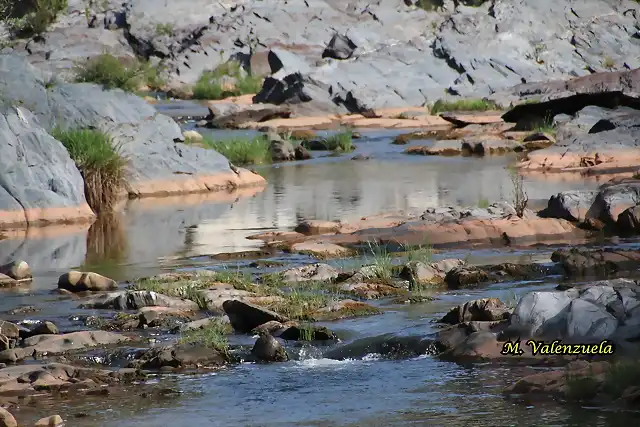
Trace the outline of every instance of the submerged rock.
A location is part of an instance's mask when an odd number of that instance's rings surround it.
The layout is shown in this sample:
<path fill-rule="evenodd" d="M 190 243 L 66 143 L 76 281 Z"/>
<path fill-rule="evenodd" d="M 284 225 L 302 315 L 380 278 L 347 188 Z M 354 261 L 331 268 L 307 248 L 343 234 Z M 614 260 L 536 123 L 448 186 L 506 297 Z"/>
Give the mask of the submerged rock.
<path fill-rule="evenodd" d="M 455 289 L 478 285 L 479 284 L 489 280 L 489 274 L 483 269 L 475 267 L 462 266 L 464 267 L 456 267 L 447 272 L 445 279 L 446 284 L 448 285 L 450 289 Z"/>
<path fill-rule="evenodd" d="M 258 360 L 266 362 L 285 362 L 289 360 L 289 356 L 284 348 L 272 335 L 263 333 L 256 341 L 251 351 L 252 355 L 256 357 Z"/>
<path fill-rule="evenodd" d="M 73 292 L 96 291 L 106 291 L 118 289 L 118 284 L 114 280 L 92 272 L 87 272 L 71 271 L 62 275 L 61 275 L 58 281 L 58 288 Z"/>
<path fill-rule="evenodd" d="M 176 369 L 194 367 L 219 367 L 228 364 L 230 360 L 228 354 L 222 352 L 208 346 L 203 343 L 185 343 L 150 349 L 141 355 L 140 358 L 130 363 L 130 367 L 141 369 Z"/>
<path fill-rule="evenodd" d="M 453 269 L 464 265 L 465 261 L 457 259 L 448 259 L 430 263 L 426 263 L 418 261 L 407 263 L 400 272 L 400 277 L 416 284 L 442 284 L 448 272 Z"/>

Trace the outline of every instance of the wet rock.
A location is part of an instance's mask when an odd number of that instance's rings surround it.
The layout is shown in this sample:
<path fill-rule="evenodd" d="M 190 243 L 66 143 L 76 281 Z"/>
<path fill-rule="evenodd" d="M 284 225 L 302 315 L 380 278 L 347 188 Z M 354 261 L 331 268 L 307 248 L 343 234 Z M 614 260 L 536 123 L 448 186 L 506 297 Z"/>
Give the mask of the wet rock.
<path fill-rule="evenodd" d="M 51 415 L 53 416 L 46 417 L 41 419 L 36 422 L 35 427 L 56 427 L 61 426 L 64 422 L 64 421 L 60 415 Z"/>
<path fill-rule="evenodd" d="M 16 427 L 18 426 L 17 422 L 13 416 L 10 412 L 2 408 L 0 408 L 0 427 Z"/>
<path fill-rule="evenodd" d="M 303 145 L 299 145 L 295 147 L 294 152 L 295 156 L 295 160 L 308 160 L 312 158 L 311 154 Z"/>
<path fill-rule="evenodd" d="M 152 369 L 156 370 L 167 369 L 174 369 L 198 367 L 218 367 L 226 365 L 230 360 L 228 355 L 216 349 L 207 346 L 202 343 L 185 343 L 176 345 L 150 349 L 141 355 L 140 358 L 130 363 L 130 366 L 138 369 Z"/>
<path fill-rule="evenodd" d="M 192 330 L 204 329 L 212 324 L 217 322 L 226 323 L 230 323 L 228 316 L 216 316 L 218 317 L 213 317 L 192 321 L 184 324 L 178 328 L 173 331 L 176 332 L 184 332 Z"/>
<path fill-rule="evenodd" d="M 338 339 L 337 338 L 336 334 L 325 327 L 320 327 L 311 325 L 307 326 L 294 325 L 288 327 L 279 333 L 274 335 L 284 340 L 303 341 L 325 341 Z"/>
<path fill-rule="evenodd" d="M 280 105 L 262 104 L 239 104 L 231 102 L 225 102 L 213 101 L 208 104 L 210 114 L 207 119 L 209 127 L 236 129 L 241 128 L 243 124 L 254 122 L 262 122 L 273 119 L 290 117 L 291 111 L 289 107 Z"/>
<path fill-rule="evenodd" d="M 3 274 L 17 281 L 27 280 L 32 278 L 32 274 L 29 266 L 26 261 L 19 260 L 0 266 L 0 274 Z"/>
<path fill-rule="evenodd" d="M 598 193 L 597 191 L 575 190 L 573 191 L 567 191 L 551 196 L 548 202 L 547 208 L 539 213 L 541 217 L 565 219 L 571 221 L 579 221 L 583 220 L 587 217 L 587 213 L 592 205 L 595 198 Z"/>
<path fill-rule="evenodd" d="M 171 297 L 152 291 L 123 291 L 119 292 L 110 293 L 93 298 L 86 303 L 82 304 L 81 307 L 86 308 L 111 309 L 120 310 L 137 310 L 146 307 L 165 307 L 185 311 L 199 311 L 198 304 L 190 300 Z"/>
<path fill-rule="evenodd" d="M 419 155 L 426 155 L 431 156 L 435 155 L 448 156 L 456 156 L 462 154 L 462 142 L 459 140 L 439 140 L 434 142 L 431 146 L 410 146 L 405 151 L 406 154 Z"/>
<path fill-rule="evenodd" d="M 138 317 L 137 316 L 138 324 L 134 327 L 139 328 L 149 327 L 154 328 L 159 328 L 174 329 L 179 324 L 190 321 L 193 317 L 193 312 L 187 312 L 177 309 L 165 307 L 145 307 L 139 310 Z"/>
<path fill-rule="evenodd" d="M 551 260 L 560 264 L 565 273 L 570 277 L 583 276 L 607 276 L 626 271 L 636 271 L 640 262 L 640 251 L 630 251 L 609 249 L 589 250 L 576 248 L 568 250 L 559 250 L 552 253 Z"/>
<path fill-rule="evenodd" d="M 450 289 L 455 289 L 478 285 L 479 284 L 489 280 L 489 276 L 487 272 L 482 269 L 475 267 L 455 267 L 447 273 L 444 280 Z"/>
<path fill-rule="evenodd" d="M 31 330 L 29 334 L 30 336 L 41 335 L 47 335 L 51 334 L 54 335 L 60 333 L 58 327 L 53 323 L 49 321 L 45 321 L 38 324 L 33 328 Z"/>
<path fill-rule="evenodd" d="M 497 339 L 496 333 L 489 331 L 479 331 L 468 334 L 461 342 L 456 344 L 450 349 L 440 354 L 440 358 L 451 359 L 460 361 L 470 359 L 497 359 L 504 357 L 500 353 L 502 346 Z"/>
<path fill-rule="evenodd" d="M 237 331 L 243 333 L 249 332 L 255 328 L 268 322 L 273 321 L 284 323 L 290 320 L 285 317 L 272 311 L 246 302 L 235 300 L 228 300 L 223 303 L 223 308 L 230 320 L 232 327 Z"/>
<path fill-rule="evenodd" d="M 618 216 L 617 225 L 618 230 L 622 233 L 631 235 L 640 234 L 640 205 L 628 208 L 624 211 Z"/>
<path fill-rule="evenodd" d="M 503 330 L 506 325 L 506 321 L 465 321 L 439 331 L 436 335 L 435 343 L 435 347 L 438 352 L 446 352 L 452 350 L 465 342 L 469 336 L 477 332 L 489 332 L 496 334 Z"/>
<path fill-rule="evenodd" d="M 274 337 L 269 334 L 262 334 L 256 341 L 251 351 L 252 355 L 261 361 L 268 362 L 285 362 L 289 360 L 289 356 L 284 348 Z"/>
<path fill-rule="evenodd" d="M 58 354 L 74 350 L 79 350 L 87 348 L 106 345 L 123 343 L 131 340 L 129 337 L 115 333 L 103 331 L 81 331 L 58 335 L 38 335 L 23 339 L 23 349 L 29 354 L 36 352 L 39 354 L 45 353 L 50 354 Z"/>
<path fill-rule="evenodd" d="M 490 155 L 496 155 L 503 154 L 515 151 L 520 145 L 515 141 L 507 139 L 495 137 L 491 138 L 485 137 L 474 138 L 470 137 L 464 139 L 461 144 L 461 150 L 462 154 L 479 156 Z"/>
<path fill-rule="evenodd" d="M 58 288 L 73 292 L 96 291 L 105 291 L 114 290 L 118 288 L 117 282 L 113 280 L 93 272 L 87 272 L 71 271 L 62 275 L 61 275 L 58 281 Z"/>
<path fill-rule="evenodd" d="M 271 156 L 273 161 L 288 161 L 295 160 L 295 150 L 292 144 L 289 140 L 285 140 L 274 134 L 270 136 L 271 140 L 270 147 Z"/>
<path fill-rule="evenodd" d="M 579 286 L 565 291 L 531 292 L 522 298 L 511 316 L 508 332 L 511 335 L 533 338 L 557 339 L 578 341 L 583 340 L 624 339 L 633 339 L 640 336 L 640 310 L 635 310 L 640 304 L 640 288 L 635 281 L 621 279 Z"/>
<path fill-rule="evenodd" d="M 611 370 L 611 364 L 606 361 L 598 361 L 590 362 L 581 360 L 570 362 L 566 367 L 556 370 L 541 372 L 526 376 L 505 389 L 505 394 L 510 395 L 516 394 L 531 397 L 557 398 L 562 397 L 566 398 L 569 392 L 568 383 L 570 379 L 578 380 L 588 378 L 593 385 L 596 391 L 604 381 L 604 374 Z M 590 390 L 583 390 L 588 393 Z"/>
<path fill-rule="evenodd" d="M 5 396 L 41 395 L 44 393 L 65 390 L 87 391 L 113 384 L 127 382 L 144 377 L 140 373 L 130 369 L 121 369 L 117 371 L 99 369 L 81 368 L 63 364 L 53 363 L 49 364 L 27 364 L 0 369 L 0 389 Z"/>
<path fill-rule="evenodd" d="M 335 33 L 330 40 L 322 54 L 322 58 L 331 58 L 341 60 L 343 60 L 351 58 L 358 46 L 348 37 L 339 33 Z"/>
<path fill-rule="evenodd" d="M 407 289 L 391 281 L 387 283 L 380 283 L 380 279 L 376 279 L 375 277 L 367 279 L 360 279 L 368 281 L 359 281 L 356 276 L 344 282 L 339 285 L 339 290 L 348 294 L 351 294 L 364 299 L 375 299 L 394 296 L 405 295 L 407 294 Z"/>
<path fill-rule="evenodd" d="M 462 260 L 456 259 L 448 259 L 432 263 L 426 263 L 418 261 L 409 263 L 404 266 L 400 273 L 400 277 L 415 284 L 443 284 L 447 273 L 454 268 L 463 266 L 466 263 Z"/>
<path fill-rule="evenodd" d="M 503 302 L 496 298 L 486 298 L 467 302 L 451 309 L 439 322 L 455 325 L 459 323 L 470 321 L 491 322 L 505 320 L 509 317 L 510 311 Z"/>
<path fill-rule="evenodd" d="M 319 281 L 331 281 L 337 278 L 339 274 L 337 270 L 327 264 L 317 263 L 292 268 L 281 273 L 285 282 L 296 282 Z"/>
<path fill-rule="evenodd" d="M 464 127 L 468 125 L 486 125 L 498 123 L 502 123 L 503 121 L 501 114 L 493 112 L 463 113 L 446 112 L 439 114 L 439 116 L 458 127 Z"/>
<path fill-rule="evenodd" d="M 369 160 L 373 157 L 360 154 L 358 154 L 354 156 L 349 160 L 360 161 Z"/>

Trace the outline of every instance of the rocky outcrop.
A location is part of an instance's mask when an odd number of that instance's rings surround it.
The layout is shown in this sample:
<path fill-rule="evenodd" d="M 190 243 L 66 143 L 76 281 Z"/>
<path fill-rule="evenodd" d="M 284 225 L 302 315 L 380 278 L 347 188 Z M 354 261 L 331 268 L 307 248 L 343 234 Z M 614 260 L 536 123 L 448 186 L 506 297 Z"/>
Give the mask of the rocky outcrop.
<path fill-rule="evenodd" d="M 153 291 L 125 291 L 110 293 L 96 297 L 83 304 L 82 307 L 89 308 L 125 310 L 137 310 L 146 307 L 165 307 L 180 310 L 187 312 L 192 311 L 196 311 L 200 308 L 197 303 L 190 300 L 167 296 Z"/>
<path fill-rule="evenodd" d="M 130 363 L 130 367 L 141 369 L 174 369 L 204 367 L 218 367 L 226 365 L 229 361 L 228 355 L 207 346 L 203 343 L 180 343 L 175 345 L 152 348 L 143 353 L 139 358 Z"/>
<path fill-rule="evenodd" d="M 259 326 L 271 321 L 276 321 L 281 323 L 288 322 L 287 318 L 267 309 L 241 301 L 235 300 L 224 301 L 223 308 L 230 320 L 231 324 L 236 331 L 244 333 L 249 332 Z"/>
<path fill-rule="evenodd" d="M 185 145 L 180 127 L 170 118 L 161 114 L 139 97 L 119 91 L 106 91 L 92 84 L 52 84 L 21 57 L 4 54 L 0 56 L 0 89 L 2 93 L 2 109 L 5 134 L 14 139 L 12 143 L 3 145 L 2 161 L 8 162 L 0 174 L 0 208 L 3 212 L 0 222 L 10 224 L 41 223 L 94 217 L 85 204 L 82 178 L 63 146 L 45 133 L 56 126 L 76 128 L 81 127 L 97 128 L 109 134 L 128 163 L 126 190 L 130 197 L 157 196 L 195 192 L 207 192 L 265 183 L 263 178 L 249 171 L 232 167 L 227 159 L 213 150 Z"/>
<path fill-rule="evenodd" d="M 505 320 L 509 317 L 510 311 L 503 302 L 496 298 L 486 298 L 484 299 L 470 301 L 462 305 L 452 308 L 440 321 L 444 323 L 455 325 L 460 323 L 472 321 L 489 322 Z"/>
<path fill-rule="evenodd" d="M 203 70 L 214 68 L 231 57 L 241 60 L 257 74 L 270 74 L 269 50 L 284 50 L 301 57 L 308 67 L 287 65 L 284 69 L 289 76 L 298 71 L 320 84 L 314 96 L 328 109 L 336 105 L 333 98 L 345 98 L 345 92 L 371 108 L 422 104 L 442 97 L 445 92 L 467 96 L 487 96 L 498 90 L 525 83 L 587 75 L 591 72 L 638 67 L 639 47 L 631 41 L 636 30 L 633 2 L 604 2 L 599 0 L 520 2 L 486 2 L 473 9 L 448 0 L 435 12 L 408 5 L 415 2 L 370 4 L 361 0 L 338 4 L 328 1 L 281 3 L 275 0 L 245 3 L 233 6 L 202 0 L 179 0 L 160 5 L 152 0 L 107 1 L 107 12 L 91 5 L 87 19 L 83 12 L 85 4 L 75 0 L 70 2 L 69 14 L 63 14 L 42 42 L 21 42 L 14 48 L 42 69 L 68 71 L 77 60 L 109 51 L 125 57 L 137 54 L 164 63 L 171 87 L 193 86 Z M 430 70 L 426 76 L 416 70 Z M 535 23 L 545 22 L 544 29 Z M 568 30 L 573 37 L 564 36 Z"/>

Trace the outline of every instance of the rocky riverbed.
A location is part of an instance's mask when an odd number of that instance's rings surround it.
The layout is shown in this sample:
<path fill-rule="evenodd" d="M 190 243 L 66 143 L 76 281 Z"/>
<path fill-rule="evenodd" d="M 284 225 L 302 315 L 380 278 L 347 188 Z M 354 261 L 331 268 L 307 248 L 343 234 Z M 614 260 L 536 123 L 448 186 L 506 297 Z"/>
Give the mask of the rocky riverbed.
<path fill-rule="evenodd" d="M 519 2 L 507 1 L 324 1 L 155 2 L 144 0 L 92 2 L 69 0 L 54 12 L 38 2 L 2 12 L 0 79 L 0 426 L 36 426 L 274 425 L 512 425 L 514 416 L 536 418 L 555 425 L 624 425 L 638 423 L 640 310 L 640 199 L 639 96 L 637 2 L 600 0 Z M 79 77 L 79 69 L 99 58 L 105 74 Z M 139 64 L 135 75 L 119 75 L 113 62 Z"/>

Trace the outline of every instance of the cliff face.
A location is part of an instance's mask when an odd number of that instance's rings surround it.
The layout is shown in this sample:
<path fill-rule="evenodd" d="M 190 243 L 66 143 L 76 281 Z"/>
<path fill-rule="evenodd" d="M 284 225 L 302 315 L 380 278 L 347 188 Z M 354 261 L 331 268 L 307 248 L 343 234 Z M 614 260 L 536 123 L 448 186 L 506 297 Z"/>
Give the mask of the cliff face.
<path fill-rule="evenodd" d="M 476 7 L 463 5 L 482 3 L 444 0 L 443 6 L 428 12 L 413 5 L 411 0 L 346 1 L 336 0 L 249 0 L 214 2 L 203 0 L 178 0 L 167 2 L 140 0 L 102 2 L 107 10 L 85 10 L 83 0 L 72 0 L 67 14 L 62 15 L 42 42 L 19 42 L 14 49 L 40 68 L 67 73 L 75 61 L 107 51 L 123 56 L 140 55 L 164 62 L 172 87 L 192 85 L 203 70 L 213 68 L 232 56 L 247 60 L 250 52 L 254 53 L 251 62 L 256 73 L 269 73 L 274 66 L 267 61 L 267 52 L 273 47 L 294 55 L 279 54 L 288 72 L 299 71 L 310 80 L 309 91 L 318 86 L 326 93 L 331 87 L 331 97 L 350 92 L 361 103 L 373 108 L 415 105 L 433 101 L 446 95 L 483 96 L 522 83 L 576 77 L 594 72 L 638 68 L 640 61 L 640 36 L 637 19 L 640 5 L 633 0 L 489 0 Z M 325 48 L 335 33 L 349 37 L 331 51 L 325 53 Z"/>

